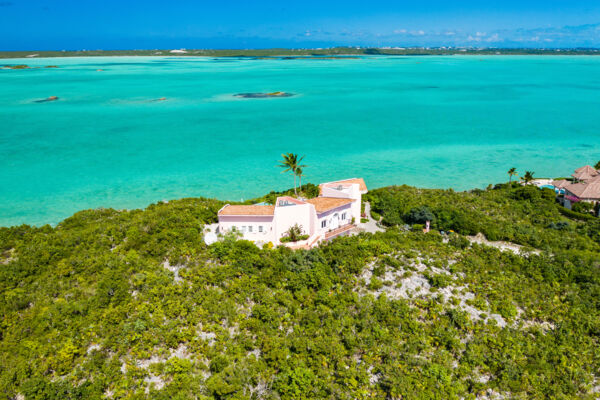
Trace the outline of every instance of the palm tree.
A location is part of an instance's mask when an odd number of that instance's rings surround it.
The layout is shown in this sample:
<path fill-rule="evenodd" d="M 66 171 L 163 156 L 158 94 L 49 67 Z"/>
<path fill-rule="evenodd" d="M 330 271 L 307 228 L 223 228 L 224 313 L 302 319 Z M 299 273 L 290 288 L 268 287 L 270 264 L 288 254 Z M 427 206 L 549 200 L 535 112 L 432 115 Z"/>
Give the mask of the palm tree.
<path fill-rule="evenodd" d="M 521 179 L 525 182 L 526 185 L 530 183 L 530 182 L 534 180 L 534 172 L 530 171 L 526 171 L 524 175 Z"/>
<path fill-rule="evenodd" d="M 292 153 L 288 153 L 286 154 L 282 154 L 283 160 L 280 161 L 279 167 L 285 168 L 282 173 L 290 171 L 294 174 L 294 192 L 297 196 L 296 184 L 297 170 L 300 168 L 306 167 L 306 165 L 302 165 L 300 164 L 304 157 L 304 156 L 300 157 L 296 154 Z"/>
<path fill-rule="evenodd" d="M 512 187 L 512 177 L 517 175 L 517 173 L 516 168 L 513 167 L 509 169 L 507 173 L 509 174 L 509 187 Z"/>
<path fill-rule="evenodd" d="M 299 166 L 296 170 L 295 175 L 298 177 L 299 181 L 299 189 L 302 194 L 302 186 L 301 181 L 303 174 L 303 169 L 300 167 Z"/>
<path fill-rule="evenodd" d="M 302 236 L 303 232 L 303 229 L 301 225 L 297 224 L 291 226 L 285 233 L 290 239 L 291 242 L 295 242 L 299 240 L 300 236 Z"/>

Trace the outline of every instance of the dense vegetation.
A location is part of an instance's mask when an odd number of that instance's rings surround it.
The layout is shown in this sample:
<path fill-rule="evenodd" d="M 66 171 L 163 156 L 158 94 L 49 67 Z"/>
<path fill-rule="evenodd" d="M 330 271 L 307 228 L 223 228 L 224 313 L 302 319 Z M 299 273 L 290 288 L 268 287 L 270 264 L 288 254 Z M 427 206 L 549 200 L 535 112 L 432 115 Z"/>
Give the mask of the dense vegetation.
<path fill-rule="evenodd" d="M 595 55 L 599 54 L 598 49 L 544 49 L 510 48 L 506 49 L 486 48 L 402 48 L 335 47 L 322 49 L 289 49 L 285 48 L 263 49 L 190 49 L 185 53 L 171 54 L 168 49 L 156 50 L 84 50 L 62 51 L 8 51 L 0 52 L 0 58 L 23 58 L 33 54 L 38 54 L 38 57 L 66 57 L 99 56 L 175 56 L 243 57 L 314 56 L 367 55 L 451 55 L 455 54 L 492 55 L 538 55 Z"/>
<path fill-rule="evenodd" d="M 79 212 L 57 226 L 0 228 L 0 397 L 35 399 L 95 398 L 220 399 L 446 399 L 502 397 L 511 398 L 596 398 L 600 389 L 600 230 L 597 218 L 575 212 L 564 216 L 549 193 L 533 188 L 499 188 L 461 193 L 400 187 L 373 190 L 366 196 L 389 229 L 385 232 L 341 238 L 314 250 L 262 249 L 232 236 L 208 247 L 202 240 L 203 224 L 214 222 L 222 202 L 205 199 L 187 199 L 152 205 L 145 210 L 121 211 L 103 209 Z M 527 246 L 521 255 L 471 243 L 465 236 L 481 232 L 492 240 L 507 240 Z M 404 224 L 417 224 L 430 217 L 435 229 L 460 233 L 447 235 L 405 231 Z"/>
<path fill-rule="evenodd" d="M 587 214 L 567 210 L 556 203 L 554 191 L 549 189 L 539 189 L 533 186 L 521 186 L 514 184 L 512 190 L 505 184 L 496 186 L 493 190 L 477 190 L 457 193 L 452 190 L 424 190 L 405 186 L 378 189 L 367 194 L 366 199 L 371 201 L 372 210 L 382 216 L 382 222 L 387 226 L 401 225 L 407 223 L 423 223 L 424 219 L 414 220 L 420 213 L 427 212 L 433 214 L 432 226 L 443 231 L 453 230 L 464 235 L 474 235 L 481 231 L 490 241 L 504 240 L 553 252 L 560 250 L 600 251 L 600 219 Z"/>

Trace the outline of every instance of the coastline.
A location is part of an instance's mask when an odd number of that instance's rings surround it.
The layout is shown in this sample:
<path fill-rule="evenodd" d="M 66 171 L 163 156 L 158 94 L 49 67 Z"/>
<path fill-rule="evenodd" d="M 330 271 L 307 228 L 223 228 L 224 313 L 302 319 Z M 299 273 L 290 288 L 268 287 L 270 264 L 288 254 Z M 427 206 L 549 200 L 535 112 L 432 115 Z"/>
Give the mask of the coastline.
<path fill-rule="evenodd" d="M 487 55 L 555 55 L 559 56 L 570 55 L 600 55 L 600 49 L 571 49 L 567 48 L 549 49 L 536 49 L 486 48 L 482 49 L 470 48 L 437 49 L 433 48 L 360 48 L 336 47 L 324 49 L 197 49 L 182 50 L 186 53 L 171 53 L 172 49 L 132 50 L 69 50 L 53 51 L 49 50 L 41 51 L 37 50 L 25 51 L 0 51 L 0 59 L 37 58 L 103 57 L 132 57 L 136 56 L 157 57 L 202 57 L 219 58 L 246 57 L 250 58 L 259 57 L 271 58 L 286 57 L 316 58 L 323 57 L 343 58 L 353 56 L 422 56 L 463 55 L 474 55 L 478 56 Z"/>
<path fill-rule="evenodd" d="M 39 228 L 48 225 L 54 228 L 66 220 L 82 212 L 90 212 L 106 210 L 112 210 L 118 212 L 141 212 L 153 206 L 161 204 L 168 204 L 173 202 L 202 201 L 209 201 L 223 205 L 228 204 L 258 204 L 266 201 L 268 197 L 274 194 L 285 195 L 293 195 L 293 188 L 289 188 L 278 190 L 274 189 L 259 196 L 244 200 L 244 199 L 237 200 L 208 196 L 184 196 L 176 198 L 158 200 L 152 201 L 143 205 L 123 208 L 111 206 L 106 204 L 95 207 L 82 208 L 75 211 L 56 222 L 36 223 L 29 223 L 25 221 L 10 225 L 3 225 L 0 221 L 0 229 L 8 229 L 17 227 L 23 225 Z M 427 187 L 404 184 L 400 184 L 384 185 L 380 186 L 376 185 L 371 185 L 370 190 L 384 190 L 396 187 L 405 187 L 415 189 L 421 191 L 431 191 L 457 193 L 472 193 L 486 190 L 485 187 L 473 187 L 469 189 L 461 190 L 456 190 L 451 187 Z M 314 184 L 308 182 L 302 184 L 309 187 Z M 496 185 L 502 183 L 498 182 Z"/>

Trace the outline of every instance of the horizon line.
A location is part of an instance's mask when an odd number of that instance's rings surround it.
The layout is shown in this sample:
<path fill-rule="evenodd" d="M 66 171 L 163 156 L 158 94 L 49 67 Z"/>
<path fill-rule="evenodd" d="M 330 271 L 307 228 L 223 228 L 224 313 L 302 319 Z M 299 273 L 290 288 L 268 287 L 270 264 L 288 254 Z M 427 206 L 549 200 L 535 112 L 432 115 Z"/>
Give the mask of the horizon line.
<path fill-rule="evenodd" d="M 101 48 L 91 49 L 81 48 L 77 49 L 73 48 L 69 49 L 35 49 L 4 50 L 0 49 L 0 53 L 39 52 L 86 52 L 105 51 L 109 52 L 114 51 L 170 51 L 174 50 L 197 51 L 262 51 L 275 50 L 302 51 L 313 50 L 318 51 L 340 49 L 369 50 L 369 49 L 380 50 L 395 50 L 399 51 L 408 50 L 461 50 L 484 51 L 494 50 L 497 51 L 515 51 L 522 50 L 545 51 L 572 50 L 587 51 L 599 51 L 600 47 L 573 46 L 561 47 L 506 47 L 484 46 L 375 46 L 353 45 L 336 45 L 332 46 L 312 47 L 286 47 L 282 46 L 270 47 L 248 47 L 244 48 L 222 47 L 200 47 L 196 48 L 186 47 L 157 47 L 153 48 L 149 47 L 139 48 Z"/>

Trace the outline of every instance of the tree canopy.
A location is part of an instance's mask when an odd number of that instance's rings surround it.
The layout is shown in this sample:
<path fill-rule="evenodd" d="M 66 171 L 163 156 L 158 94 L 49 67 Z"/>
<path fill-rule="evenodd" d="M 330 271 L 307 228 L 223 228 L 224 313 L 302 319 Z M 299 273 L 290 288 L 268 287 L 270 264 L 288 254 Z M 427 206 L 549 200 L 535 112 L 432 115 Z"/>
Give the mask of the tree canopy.
<path fill-rule="evenodd" d="M 121 211 L 106 209 L 81 211 L 56 226 L 0 228 L 0 392 L 4 398 L 49 399 L 153 398 L 158 399 L 471 399 L 501 396 L 508 398 L 596 398 L 600 383 L 600 226 L 598 218 L 574 212 L 564 214 L 549 192 L 531 186 L 512 189 L 502 184 L 491 189 L 462 192 L 396 186 L 371 191 L 365 196 L 389 228 L 384 232 L 339 238 L 309 251 L 259 247 L 231 236 L 207 247 L 203 240 L 204 225 L 214 222 L 222 202 L 208 199 L 186 199 L 154 204 L 143 210 Z M 433 214 L 432 227 L 457 234 L 409 232 L 398 229 L 415 215 Z M 520 254 L 474 243 L 467 236 L 482 232 L 488 239 L 509 241 L 522 246 Z"/>

